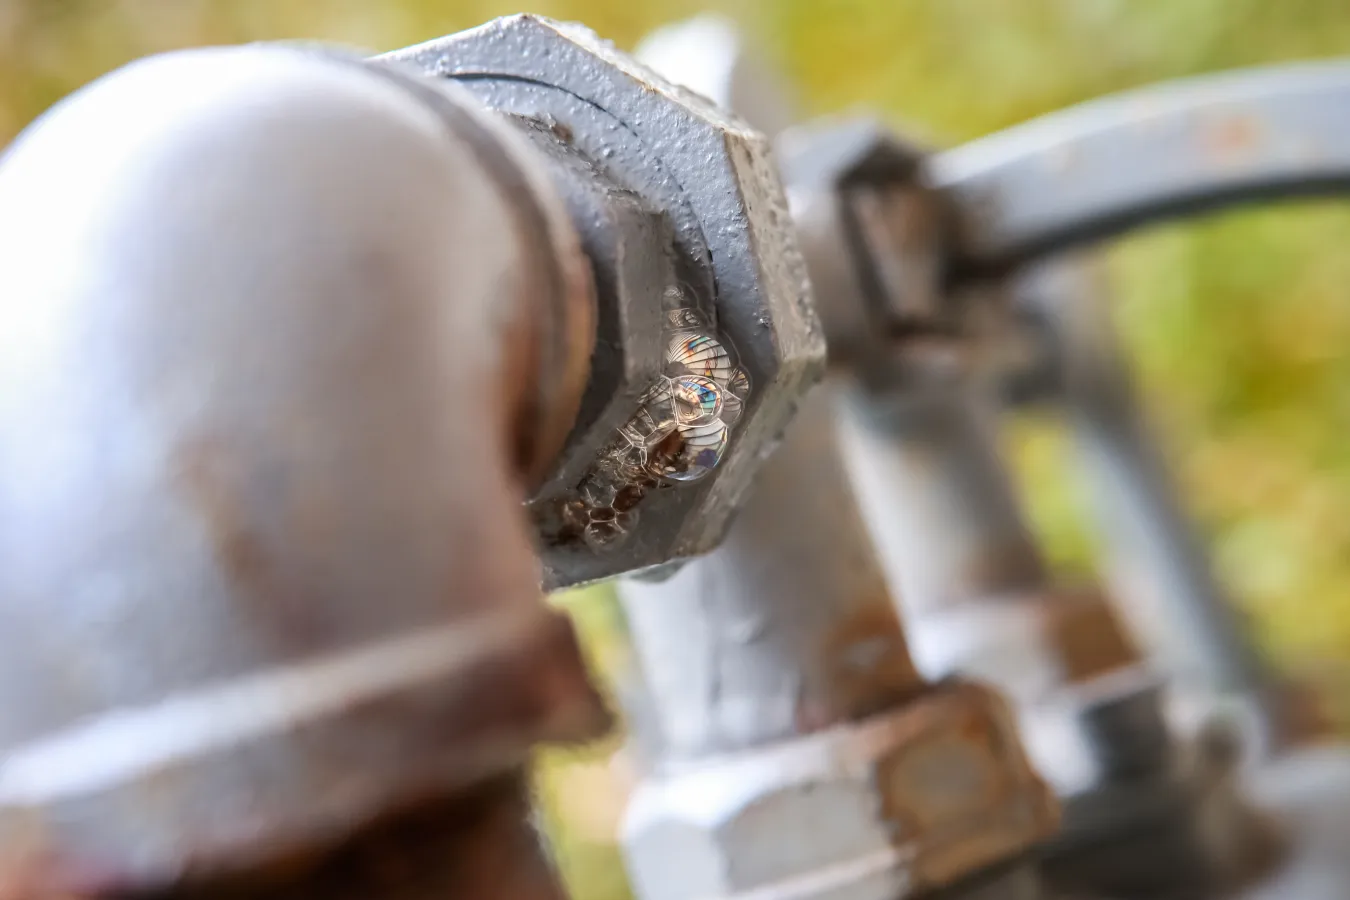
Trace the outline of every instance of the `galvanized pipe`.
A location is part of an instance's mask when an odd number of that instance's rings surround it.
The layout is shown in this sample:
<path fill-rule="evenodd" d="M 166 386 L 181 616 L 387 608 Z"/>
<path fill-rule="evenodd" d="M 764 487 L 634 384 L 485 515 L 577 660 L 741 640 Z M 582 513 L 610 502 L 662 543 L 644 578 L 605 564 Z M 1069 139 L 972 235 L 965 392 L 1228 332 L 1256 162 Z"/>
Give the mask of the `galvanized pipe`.
<path fill-rule="evenodd" d="M 1057 588 L 1021 514 L 1015 492 L 997 449 L 992 404 L 966 383 L 895 397 L 854 390 L 844 405 L 843 434 L 860 502 L 903 607 L 917 663 L 927 677 L 938 678 L 957 671 L 994 680 L 1022 703 L 1039 703 L 1067 684 L 1084 682 L 1139 661 L 1134 647 L 1095 592 Z"/>
<path fill-rule="evenodd" d="M 1033 268 L 1021 281 L 1019 294 L 1046 335 L 1053 373 L 1048 398 L 1066 416 L 1090 490 L 1108 574 L 1125 613 L 1158 652 L 1177 684 L 1209 694 L 1235 696 L 1249 704 L 1259 720 L 1259 740 L 1274 747 L 1285 744 L 1304 733 L 1289 707 L 1295 693 L 1276 676 L 1251 639 L 1236 605 L 1221 586 L 1195 530 L 1180 507 L 1178 493 L 1145 420 L 1108 309 L 1109 290 L 1099 266 L 1082 257 L 1068 257 Z"/>
<path fill-rule="evenodd" d="M 721 548 L 656 582 L 631 580 L 620 588 L 641 675 L 625 686 L 632 752 L 647 770 L 624 825 L 626 853 L 637 893 L 646 900 L 692 896 L 749 898 L 900 897 L 947 885 L 950 897 L 1041 897 L 1041 881 L 1023 851 L 1054 827 L 1045 787 L 1029 770 L 1014 735 L 1003 732 L 992 755 L 980 742 L 1008 722 L 1001 704 L 985 691 L 958 684 L 933 688 L 916 675 L 881 571 L 849 487 L 835 432 L 833 387 L 808 398 Z M 732 22 L 706 15 L 653 33 L 638 50 L 645 61 L 774 134 L 789 124 L 791 104 L 750 52 Z M 939 813 L 927 788 L 956 781 L 977 790 L 945 793 Z M 993 862 L 1004 870 L 992 878 L 983 871 Z"/>
<path fill-rule="evenodd" d="M 1178 761 L 1162 710 L 1159 686 L 1109 605 L 1097 591 L 1073 591 L 1054 586 L 1022 518 L 992 435 L 993 409 L 969 384 L 957 382 L 947 390 L 911 391 L 888 397 L 856 391 L 849 400 L 848 446 L 860 497 L 903 601 L 917 665 L 928 678 L 957 672 L 994 683 L 1011 695 L 1030 756 L 1065 801 L 1065 826 L 1046 856 L 1046 870 L 1058 885 L 1143 897 L 1170 890 L 1189 896 L 1212 885 L 1213 861 L 1194 828 L 1190 778 Z"/>
<path fill-rule="evenodd" d="M 133 64 L 58 105 L 7 150 L 0 178 L 0 582 L 0 897 L 98 896 L 191 888 L 284 862 L 302 884 L 360 829 L 425 806 L 452 813 L 457 793 L 517 771 L 539 739 L 588 737 L 606 722 L 566 624 L 540 604 L 538 570 L 520 501 L 561 444 L 585 383 L 592 298 L 578 241 L 532 150 L 463 95 L 401 73 L 371 70 L 357 60 L 296 48 L 252 47 L 179 53 Z M 521 896 L 481 879 L 459 896 Z M 537 846 L 509 852 L 524 869 L 539 867 Z M 363 896 L 417 897 L 407 885 Z"/>
<path fill-rule="evenodd" d="M 1010 876 L 1024 895 L 1040 884 L 1024 854 L 1052 831 L 1057 817 L 1045 786 L 1027 765 L 1004 707 L 989 691 L 969 685 L 927 686 L 914 670 L 885 582 L 857 510 L 836 445 L 831 399 L 823 388 L 807 399 L 777 453 L 767 461 L 747 503 L 721 548 L 658 581 L 626 581 L 619 589 L 646 691 L 631 719 L 650 729 L 638 735 L 648 774 L 633 798 L 624 828 L 626 855 L 637 893 L 644 900 L 691 897 L 761 898 L 910 897 L 945 885 L 964 898 L 968 880 L 993 864 L 1023 863 Z"/>
<path fill-rule="evenodd" d="M 851 462 L 857 465 L 859 496 L 908 616 L 917 628 L 927 617 L 975 598 L 1010 597 L 1042 592 L 1050 582 L 1050 574 L 1020 511 L 1014 490 L 998 454 L 994 421 L 970 388 L 963 385 L 918 396 L 870 397 L 857 391 L 848 396 L 845 436 Z"/>
<path fill-rule="evenodd" d="M 748 748 L 818 730 L 886 708 L 923 687 L 912 665 L 886 584 L 851 493 L 837 450 L 827 389 L 820 389 L 801 406 L 788 438 L 764 466 L 750 499 L 723 545 L 711 554 L 689 563 L 662 581 L 627 580 L 619 586 L 620 597 L 654 712 L 661 760 L 673 762 Z"/>

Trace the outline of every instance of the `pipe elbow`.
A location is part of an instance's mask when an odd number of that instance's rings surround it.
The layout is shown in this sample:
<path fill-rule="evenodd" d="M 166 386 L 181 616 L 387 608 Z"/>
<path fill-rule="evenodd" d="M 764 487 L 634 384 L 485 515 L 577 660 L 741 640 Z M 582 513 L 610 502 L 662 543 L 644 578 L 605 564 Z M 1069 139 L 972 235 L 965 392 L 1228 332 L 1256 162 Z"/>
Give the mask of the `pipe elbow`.
<path fill-rule="evenodd" d="M 367 821 L 383 807 L 520 764 L 534 739 L 567 736 L 557 714 L 596 706 L 575 653 L 539 602 L 538 573 L 521 505 L 531 461 L 513 458 L 555 335 L 561 305 L 578 310 L 580 255 L 559 225 L 559 212 L 511 138 L 446 88 L 316 51 L 264 46 L 182 52 L 135 63 L 65 100 L 30 128 L 0 161 L 0 642 L 0 844 L 12 845 L 21 810 L 77 803 L 74 831 L 49 836 L 58 858 L 109 866 L 133 884 L 174 872 L 182 859 L 221 860 L 240 853 L 238 822 L 266 819 L 275 852 L 320 839 L 335 823 Z M 179 775 L 150 818 L 124 796 L 168 771 Z M 471 709 L 483 694 L 464 690 L 495 671 L 499 716 Z M 578 403 L 585 372 L 573 363 L 554 409 Z M 352 775 L 339 792 L 325 789 L 341 771 Z"/>

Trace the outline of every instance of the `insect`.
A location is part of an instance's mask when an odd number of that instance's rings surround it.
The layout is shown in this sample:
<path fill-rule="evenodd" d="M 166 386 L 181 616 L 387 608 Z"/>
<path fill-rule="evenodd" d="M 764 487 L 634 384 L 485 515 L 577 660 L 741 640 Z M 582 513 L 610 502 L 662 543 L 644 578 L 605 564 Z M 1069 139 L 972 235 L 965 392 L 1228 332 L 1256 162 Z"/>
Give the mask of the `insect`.
<path fill-rule="evenodd" d="M 677 286 L 668 288 L 663 299 L 667 340 L 663 372 L 641 397 L 636 411 L 621 427 L 578 486 L 578 497 L 566 503 L 563 515 L 569 533 L 597 551 L 617 544 L 636 526 L 639 503 L 653 490 L 697 481 L 712 472 L 726 455 L 732 427 L 739 421 L 752 390 L 748 372 L 738 366 L 731 346 L 714 333 L 704 312 L 689 305 L 692 293 Z"/>
<path fill-rule="evenodd" d="M 732 376 L 733 365 L 728 352 L 721 342 L 706 333 L 696 332 L 686 332 L 674 336 L 668 344 L 666 359 L 669 367 L 713 380 L 724 387 Z"/>

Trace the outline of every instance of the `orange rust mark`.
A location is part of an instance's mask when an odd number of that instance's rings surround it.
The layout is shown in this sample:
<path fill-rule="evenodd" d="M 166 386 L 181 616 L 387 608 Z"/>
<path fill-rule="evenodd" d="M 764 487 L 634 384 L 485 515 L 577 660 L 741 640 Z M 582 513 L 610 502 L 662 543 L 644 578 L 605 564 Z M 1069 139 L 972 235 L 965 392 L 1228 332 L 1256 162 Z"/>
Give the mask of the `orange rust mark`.
<path fill-rule="evenodd" d="M 862 604 L 860 608 L 825 636 L 821 649 L 831 675 L 830 687 L 836 712 L 847 718 L 854 718 L 878 711 L 921 689 L 924 683 L 911 658 L 901 625 L 884 587 L 877 597 Z"/>
<path fill-rule="evenodd" d="M 238 479 L 229 477 L 225 455 L 218 446 L 206 441 L 195 441 L 181 448 L 177 454 L 176 481 L 195 508 L 200 511 L 218 556 L 228 573 L 246 582 L 255 582 L 264 567 L 263 552 L 258 542 L 244 526 L 244 514 L 240 504 Z"/>
<path fill-rule="evenodd" d="M 1258 120 L 1249 116 L 1230 116 L 1222 119 L 1206 128 L 1202 138 L 1206 155 L 1213 157 L 1215 161 L 1232 163 L 1240 161 L 1254 152 L 1262 142 L 1262 128 Z"/>
<path fill-rule="evenodd" d="M 1047 616 L 1048 632 L 1070 683 L 1079 683 L 1138 663 L 1142 656 L 1104 596 L 1097 590 L 1081 590 L 1072 593 L 1051 596 L 1041 602 Z"/>

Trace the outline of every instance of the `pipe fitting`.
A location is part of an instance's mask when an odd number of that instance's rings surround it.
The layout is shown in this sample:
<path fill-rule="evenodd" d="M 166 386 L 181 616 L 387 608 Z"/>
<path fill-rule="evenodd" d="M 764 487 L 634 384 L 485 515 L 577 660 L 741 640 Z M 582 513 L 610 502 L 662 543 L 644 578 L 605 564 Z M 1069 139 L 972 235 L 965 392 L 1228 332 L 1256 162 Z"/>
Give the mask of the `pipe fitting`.
<path fill-rule="evenodd" d="M 59 104 L 9 148 L 0 171 L 0 288 L 7 323 L 0 331 L 0 741 L 0 896 L 88 896 L 158 890 L 332 848 L 358 829 L 415 804 L 435 802 L 524 765 L 536 741 L 594 736 L 608 722 L 565 621 L 541 605 L 530 535 L 520 502 L 552 436 L 519 433 L 575 407 L 590 345 L 575 334 L 591 301 L 578 241 L 532 150 L 459 90 L 371 71 L 358 60 L 296 48 L 258 46 L 177 53 L 132 64 Z"/>
<path fill-rule="evenodd" d="M 738 898 L 742 900 L 912 897 L 1023 853 L 1054 830 L 1057 821 L 1055 801 L 1023 756 L 1011 716 L 994 693 L 970 683 L 943 684 L 888 712 L 790 741 L 664 770 L 638 788 L 623 829 L 630 874 L 643 899 Z"/>
<path fill-rule="evenodd" d="M 522 14 L 380 58 L 384 64 L 407 66 L 460 84 L 483 102 L 552 146 L 554 158 L 573 157 L 573 171 L 607 183 L 605 201 L 621 197 L 655 216 L 652 235 L 634 252 L 616 252 L 605 217 L 582 212 L 595 206 L 573 203 L 574 219 L 596 267 L 601 323 L 593 389 L 550 479 L 529 501 L 541 542 L 545 586 L 551 589 L 593 581 L 705 553 L 717 545 L 763 457 L 778 440 L 801 395 L 823 368 L 824 342 L 767 140 L 702 97 L 671 84 L 581 27 Z M 643 270 L 625 281 L 621 266 Z"/>

